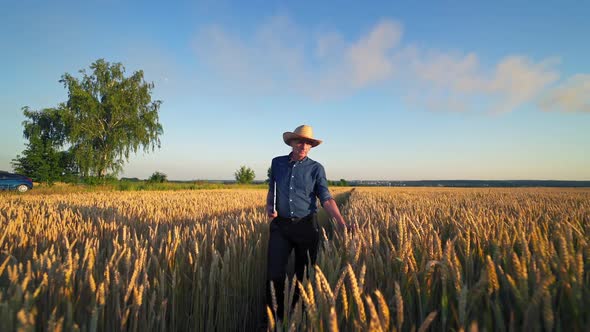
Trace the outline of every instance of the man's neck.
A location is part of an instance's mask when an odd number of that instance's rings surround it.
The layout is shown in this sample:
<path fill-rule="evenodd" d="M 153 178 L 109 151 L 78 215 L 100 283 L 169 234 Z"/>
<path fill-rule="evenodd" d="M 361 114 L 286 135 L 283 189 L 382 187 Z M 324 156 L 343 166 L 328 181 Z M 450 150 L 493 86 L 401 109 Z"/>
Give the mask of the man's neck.
<path fill-rule="evenodd" d="M 305 156 L 300 159 L 296 159 L 293 157 L 293 153 L 290 153 L 289 156 L 289 161 L 291 162 L 295 162 L 304 160 L 307 156 Z"/>

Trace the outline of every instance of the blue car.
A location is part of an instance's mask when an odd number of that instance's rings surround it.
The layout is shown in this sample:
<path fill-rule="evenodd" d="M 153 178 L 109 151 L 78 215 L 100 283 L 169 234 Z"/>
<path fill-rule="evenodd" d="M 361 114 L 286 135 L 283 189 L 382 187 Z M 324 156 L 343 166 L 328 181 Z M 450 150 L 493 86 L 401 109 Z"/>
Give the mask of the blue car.
<path fill-rule="evenodd" d="M 0 190 L 16 190 L 20 192 L 25 192 L 33 188 L 33 182 L 31 178 L 22 175 L 10 173 L 4 171 L 0 171 Z"/>

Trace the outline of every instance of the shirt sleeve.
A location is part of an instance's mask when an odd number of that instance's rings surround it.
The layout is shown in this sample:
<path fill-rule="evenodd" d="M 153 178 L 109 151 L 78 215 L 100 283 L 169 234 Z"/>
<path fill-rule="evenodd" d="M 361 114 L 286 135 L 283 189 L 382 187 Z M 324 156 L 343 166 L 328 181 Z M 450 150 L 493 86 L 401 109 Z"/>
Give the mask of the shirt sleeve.
<path fill-rule="evenodd" d="M 271 169 L 269 177 L 269 190 L 273 191 L 274 189 L 274 184 L 275 180 L 274 171 L 273 172 L 274 168 L 275 160 L 274 158 L 271 162 Z"/>
<path fill-rule="evenodd" d="M 320 200 L 322 207 L 324 203 L 333 198 L 328 188 L 328 184 L 326 174 L 323 166 L 319 165 L 318 168 L 315 188 L 315 192 L 317 196 Z"/>

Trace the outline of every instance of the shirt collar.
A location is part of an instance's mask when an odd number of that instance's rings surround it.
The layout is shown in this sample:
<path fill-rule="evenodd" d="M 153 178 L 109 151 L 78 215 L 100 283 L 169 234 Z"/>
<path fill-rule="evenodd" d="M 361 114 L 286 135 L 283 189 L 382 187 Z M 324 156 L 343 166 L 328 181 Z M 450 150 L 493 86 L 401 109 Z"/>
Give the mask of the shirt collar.
<path fill-rule="evenodd" d="M 308 158 L 307 156 L 301 160 L 299 161 L 294 161 L 291 159 L 292 153 L 293 152 L 289 153 L 288 158 L 288 162 L 291 163 L 300 163 L 304 162 L 309 159 Z"/>

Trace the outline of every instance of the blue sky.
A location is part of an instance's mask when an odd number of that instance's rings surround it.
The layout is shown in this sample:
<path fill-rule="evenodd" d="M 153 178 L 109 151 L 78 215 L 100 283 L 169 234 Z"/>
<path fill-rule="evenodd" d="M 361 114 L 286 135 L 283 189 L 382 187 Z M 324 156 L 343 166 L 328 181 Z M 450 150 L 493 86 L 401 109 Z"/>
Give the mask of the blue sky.
<path fill-rule="evenodd" d="M 157 170 L 166 173 L 170 179 L 233 179 L 233 172 L 241 165 L 251 166 L 262 181 L 272 157 L 290 152 L 282 140 L 282 133 L 303 124 L 313 125 L 315 136 L 325 141 L 309 155 L 324 165 L 329 179 L 543 179 L 590 180 L 590 49 L 588 39 L 590 3 L 573 1 L 565 3 L 440 1 L 436 2 L 358 1 L 216 1 L 164 2 L 103 0 L 99 1 L 3 1 L 0 5 L 0 73 L 0 169 L 11 170 L 10 161 L 24 149 L 21 107 L 48 108 L 66 100 L 66 91 L 58 81 L 65 72 L 75 74 L 99 58 L 123 63 L 129 73 L 142 68 L 148 81 L 155 82 L 154 97 L 163 101 L 159 116 L 164 129 L 161 148 L 153 153 L 133 155 L 121 176 L 145 178 Z"/>

